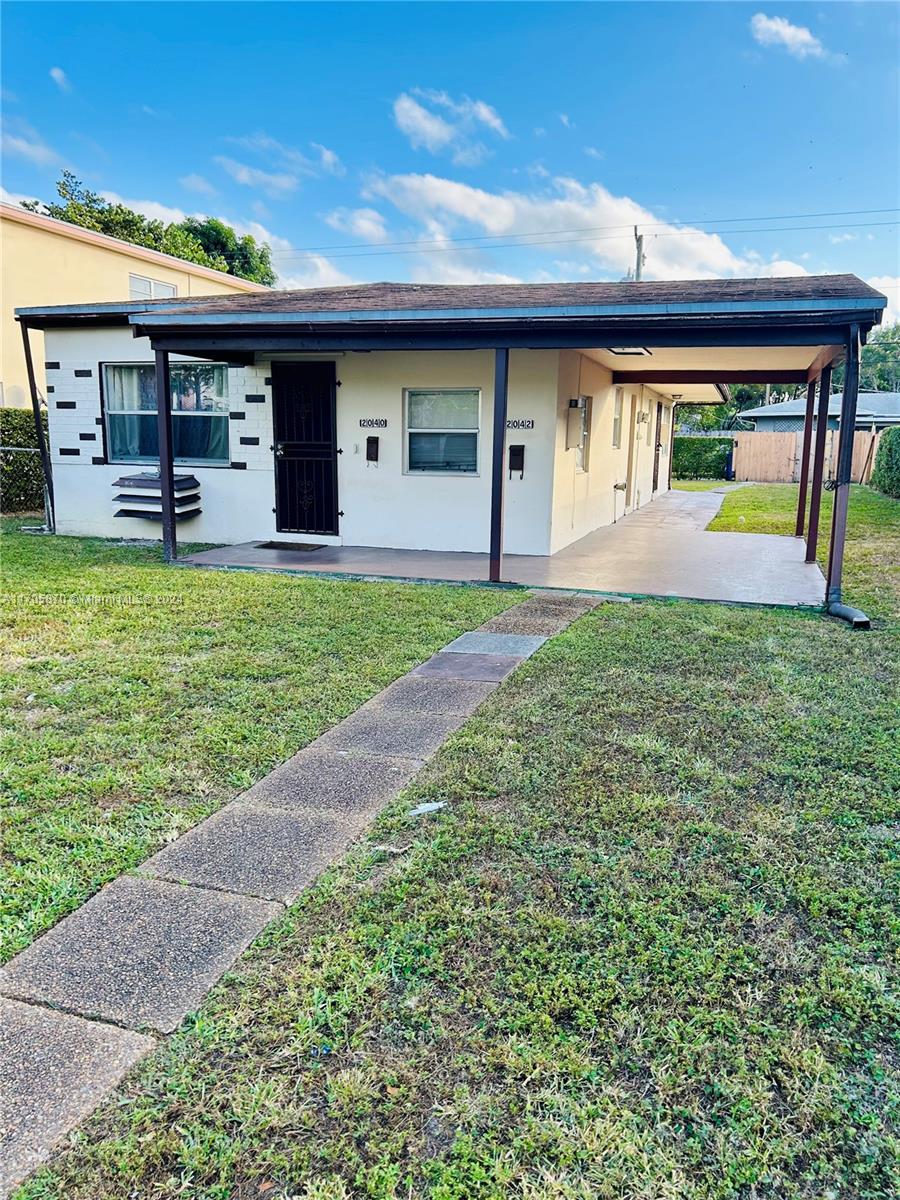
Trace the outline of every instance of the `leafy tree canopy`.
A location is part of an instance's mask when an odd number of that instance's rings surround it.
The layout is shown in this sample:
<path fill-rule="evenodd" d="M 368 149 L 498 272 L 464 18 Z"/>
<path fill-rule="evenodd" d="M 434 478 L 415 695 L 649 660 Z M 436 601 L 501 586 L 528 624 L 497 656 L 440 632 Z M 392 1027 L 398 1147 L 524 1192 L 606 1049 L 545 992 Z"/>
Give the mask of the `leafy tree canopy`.
<path fill-rule="evenodd" d="M 201 265 L 270 286 L 276 281 L 268 244 L 256 242 L 250 234 L 240 238 L 231 227 L 214 218 L 186 218 L 183 222 L 168 223 L 147 217 L 118 202 L 112 203 L 87 188 L 70 171 L 64 171 L 56 186 L 61 202 L 42 205 L 37 201 L 23 201 L 23 207 L 101 233 Z"/>

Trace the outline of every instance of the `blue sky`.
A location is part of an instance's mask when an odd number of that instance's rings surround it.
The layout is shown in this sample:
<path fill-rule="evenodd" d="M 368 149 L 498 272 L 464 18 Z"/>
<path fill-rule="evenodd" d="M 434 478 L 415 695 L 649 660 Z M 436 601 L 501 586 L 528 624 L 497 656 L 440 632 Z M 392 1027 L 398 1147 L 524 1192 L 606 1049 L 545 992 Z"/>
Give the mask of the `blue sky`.
<path fill-rule="evenodd" d="M 288 287 L 380 279 L 465 281 L 622 278 L 634 258 L 630 226 L 638 222 L 646 237 L 646 278 L 850 271 L 882 282 L 897 305 L 899 188 L 898 7 L 880 3 L 761 3 L 586 4 L 6 3 L 3 42 L 3 183 L 7 196 L 51 198 L 60 168 L 68 167 L 90 186 L 153 215 L 208 212 L 269 240 L 282 283 Z"/>

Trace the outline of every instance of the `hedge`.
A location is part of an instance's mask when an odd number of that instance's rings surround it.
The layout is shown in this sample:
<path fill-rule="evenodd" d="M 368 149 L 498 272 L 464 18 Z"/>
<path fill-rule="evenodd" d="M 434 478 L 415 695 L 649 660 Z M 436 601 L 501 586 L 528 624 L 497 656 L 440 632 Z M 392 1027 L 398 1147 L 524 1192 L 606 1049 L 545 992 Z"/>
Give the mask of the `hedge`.
<path fill-rule="evenodd" d="M 891 497 L 900 498 L 900 426 L 885 428 L 880 437 L 871 478 L 872 487 Z"/>
<path fill-rule="evenodd" d="M 726 474 L 726 463 L 733 444 L 732 437 L 709 437 L 680 435 L 674 438 L 673 447 L 672 472 L 674 479 L 724 479 Z"/>
<path fill-rule="evenodd" d="M 0 446 L 4 447 L 0 455 L 0 507 L 4 513 L 37 512 L 43 510 L 43 473 L 39 453 L 22 451 L 37 451 L 37 440 L 33 414 L 30 409 L 1 408 L 0 413 Z M 47 413 L 41 413 L 45 436 L 47 436 Z"/>

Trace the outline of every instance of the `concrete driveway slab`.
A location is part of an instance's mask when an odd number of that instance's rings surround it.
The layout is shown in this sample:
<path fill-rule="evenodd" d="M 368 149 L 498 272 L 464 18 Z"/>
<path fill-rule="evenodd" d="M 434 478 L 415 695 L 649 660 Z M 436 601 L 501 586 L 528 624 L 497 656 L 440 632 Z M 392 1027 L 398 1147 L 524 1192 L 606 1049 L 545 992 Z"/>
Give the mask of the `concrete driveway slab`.
<path fill-rule="evenodd" d="M 55 1143 L 84 1119 L 134 1064 L 155 1046 L 154 1039 L 137 1033 L 8 999 L 0 999 L 0 1198 L 8 1195 L 11 1189 L 47 1159 Z"/>
<path fill-rule="evenodd" d="M 367 819 L 325 813 L 294 815 L 275 808 L 260 808 L 241 802 L 231 804 L 186 833 L 142 865 L 140 871 L 158 878 L 291 903 L 357 835 Z"/>
<path fill-rule="evenodd" d="M 89 1017 L 98 1016 L 133 1029 L 148 1028 L 171 1033 L 268 922 L 284 911 L 278 904 L 160 881 L 123 876 L 114 881 L 7 964 L 0 972 L 0 994 L 19 999 L 42 1002 Z"/>

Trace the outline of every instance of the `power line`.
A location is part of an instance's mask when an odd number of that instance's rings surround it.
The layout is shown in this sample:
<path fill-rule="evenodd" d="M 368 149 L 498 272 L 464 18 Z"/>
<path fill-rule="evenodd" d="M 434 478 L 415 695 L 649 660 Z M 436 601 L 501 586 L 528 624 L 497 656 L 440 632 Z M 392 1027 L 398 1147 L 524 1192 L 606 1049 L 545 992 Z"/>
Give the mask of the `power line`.
<path fill-rule="evenodd" d="M 440 243 L 436 244 L 419 243 L 412 249 L 369 248 L 365 250 L 352 250 L 328 255 L 333 260 L 346 258 L 396 256 L 422 253 L 424 248 L 430 253 L 475 251 L 487 249 L 526 248 L 534 246 L 561 246 L 581 244 L 588 242 L 619 240 L 632 240 L 634 233 L 624 234 L 569 238 L 549 237 L 543 234 L 513 235 L 522 238 L 527 237 L 534 240 L 507 241 L 501 246 L 478 246 Z M 816 230 L 885 227 L 894 227 L 899 222 L 894 221 L 764 227 L 736 230 L 704 230 L 700 229 L 680 230 L 648 235 L 655 239 L 678 236 L 686 237 L 711 236 L 736 233 L 740 234 L 786 232 Z M 315 256 L 313 251 L 293 251 L 284 250 L 276 252 L 287 258 L 306 258 Z"/>
<path fill-rule="evenodd" d="M 388 253 L 394 248 L 413 247 L 414 251 L 430 248 L 447 249 L 449 244 L 460 246 L 464 243 L 498 242 L 527 237 L 555 237 L 570 234 L 582 234 L 601 233 L 613 230 L 633 230 L 633 222 L 626 225 L 616 225 L 577 227 L 567 229 L 536 231 L 532 233 L 486 235 L 473 235 L 429 240 L 417 239 L 378 243 L 378 252 Z M 828 212 L 747 217 L 722 218 L 702 220 L 641 223 L 642 230 L 673 229 L 675 233 L 684 232 L 685 226 L 746 223 L 755 221 L 806 220 L 840 216 L 867 216 L 900 211 L 897 207 L 868 210 L 840 210 Z M 368 243 L 333 243 L 303 247 L 287 247 L 272 251 L 273 255 L 305 255 L 322 252 L 364 250 L 372 249 Z M 759 232 L 757 230 L 712 230 L 704 229 L 695 231 L 706 234 Z M 842 228 L 855 227 L 841 223 L 820 228 Z M 802 226 L 792 226 L 788 228 L 807 228 Z"/>

